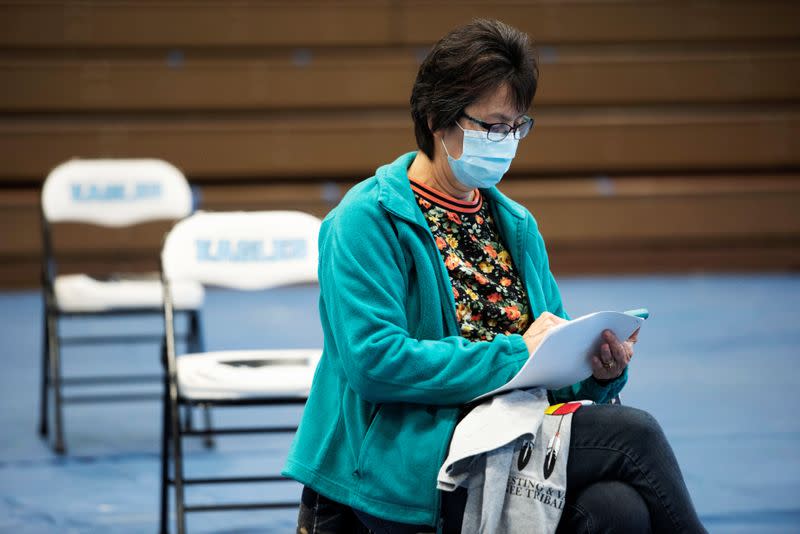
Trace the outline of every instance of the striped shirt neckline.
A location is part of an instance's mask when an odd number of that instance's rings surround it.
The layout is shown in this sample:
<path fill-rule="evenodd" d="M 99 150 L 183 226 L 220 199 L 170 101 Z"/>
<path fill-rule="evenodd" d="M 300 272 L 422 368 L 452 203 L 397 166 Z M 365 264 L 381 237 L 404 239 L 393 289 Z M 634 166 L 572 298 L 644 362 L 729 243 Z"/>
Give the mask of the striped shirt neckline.
<path fill-rule="evenodd" d="M 412 190 L 419 195 L 429 201 L 443 208 L 454 211 L 464 213 L 477 213 L 482 206 L 483 198 L 478 189 L 474 189 L 474 197 L 472 201 L 465 201 L 457 199 L 443 192 L 410 178 L 410 182 Z"/>

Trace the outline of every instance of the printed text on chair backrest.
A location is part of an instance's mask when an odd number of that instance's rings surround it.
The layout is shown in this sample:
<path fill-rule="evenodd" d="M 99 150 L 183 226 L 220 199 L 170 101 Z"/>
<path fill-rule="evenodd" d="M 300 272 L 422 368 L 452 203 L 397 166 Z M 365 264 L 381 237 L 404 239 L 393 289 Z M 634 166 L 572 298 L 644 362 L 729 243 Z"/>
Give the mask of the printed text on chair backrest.
<path fill-rule="evenodd" d="M 204 284 L 251 290 L 300 283 L 317 281 L 317 241 L 321 220 L 311 215 L 296 211 L 261 211 L 257 212 L 199 212 L 177 223 L 167 236 L 162 253 L 162 264 L 165 277 L 170 280 L 197 281 Z"/>
<path fill-rule="evenodd" d="M 42 193 L 42 205 L 45 218 L 50 222 L 80 222 L 112 227 L 120 227 L 160 219 L 179 219 L 191 213 L 192 207 L 191 191 L 185 178 L 179 170 L 167 162 L 154 159 L 76 159 L 61 164 L 50 173 L 45 182 Z"/>

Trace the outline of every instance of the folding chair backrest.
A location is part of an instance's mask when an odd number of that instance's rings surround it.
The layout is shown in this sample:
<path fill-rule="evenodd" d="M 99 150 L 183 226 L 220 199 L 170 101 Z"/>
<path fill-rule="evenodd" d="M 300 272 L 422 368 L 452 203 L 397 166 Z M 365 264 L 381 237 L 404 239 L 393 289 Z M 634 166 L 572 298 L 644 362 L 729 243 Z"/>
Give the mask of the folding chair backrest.
<path fill-rule="evenodd" d="M 300 283 L 312 283 L 317 281 L 317 242 L 321 221 L 312 215 L 296 211 L 262 211 L 258 212 L 198 212 L 176 224 L 166 237 L 162 253 L 162 272 L 168 281 L 195 281 L 204 284 L 246 290 L 254 290 Z"/>
<path fill-rule="evenodd" d="M 155 159 L 75 159 L 59 165 L 47 176 L 42 193 L 42 207 L 45 220 L 49 222 L 78 222 L 110 227 L 122 227 L 149 221 L 181 219 L 192 212 L 192 197 L 190 188 L 183 174 L 176 168 L 167 162 Z"/>

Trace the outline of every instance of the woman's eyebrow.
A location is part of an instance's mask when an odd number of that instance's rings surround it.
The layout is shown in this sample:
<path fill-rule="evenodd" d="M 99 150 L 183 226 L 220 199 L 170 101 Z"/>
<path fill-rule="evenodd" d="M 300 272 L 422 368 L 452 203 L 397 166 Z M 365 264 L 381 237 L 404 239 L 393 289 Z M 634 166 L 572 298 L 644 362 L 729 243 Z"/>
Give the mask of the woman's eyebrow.
<path fill-rule="evenodd" d="M 521 112 L 517 117 L 513 118 L 502 113 L 498 112 L 497 113 L 493 113 L 489 115 L 490 118 L 494 118 L 502 122 L 509 123 L 513 123 L 527 114 Z"/>

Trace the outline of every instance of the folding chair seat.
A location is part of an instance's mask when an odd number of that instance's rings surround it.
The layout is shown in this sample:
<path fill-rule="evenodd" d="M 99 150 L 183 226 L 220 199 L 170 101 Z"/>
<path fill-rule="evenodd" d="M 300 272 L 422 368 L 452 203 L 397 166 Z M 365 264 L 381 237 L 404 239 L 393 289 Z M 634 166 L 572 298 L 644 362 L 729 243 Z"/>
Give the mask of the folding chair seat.
<path fill-rule="evenodd" d="M 64 388 L 88 388 L 111 384 L 124 385 L 162 382 L 162 376 L 112 373 L 106 376 L 61 377 L 62 345 L 112 344 L 149 342 L 156 345 L 164 339 L 159 331 L 149 335 L 122 335 L 112 331 L 102 335 L 63 338 L 59 331 L 60 319 L 67 317 L 98 318 L 131 315 L 162 315 L 163 295 L 159 272 L 121 275 L 108 272 L 108 278 L 94 278 L 86 274 L 59 274 L 52 239 L 51 224 L 80 223 L 113 229 L 128 227 L 151 221 L 174 221 L 191 214 L 193 201 L 190 188 L 181 171 L 166 162 L 153 159 L 75 159 L 57 166 L 48 176 L 43 184 L 41 212 L 43 248 L 43 343 L 39 433 L 44 437 L 49 436 L 49 404 L 54 403 L 55 433 L 54 448 L 57 453 L 64 453 L 63 404 L 67 402 L 98 402 L 139 400 L 153 397 L 121 388 L 114 395 L 63 395 Z M 199 312 L 204 296 L 202 284 L 188 282 L 175 285 L 175 307 L 190 318 L 187 340 L 195 351 L 202 350 L 202 330 Z"/>
<path fill-rule="evenodd" d="M 184 476 L 182 439 L 189 436 L 271 433 L 294 433 L 296 426 L 274 425 L 250 427 L 211 427 L 209 407 L 301 405 L 306 401 L 321 352 L 320 348 L 194 352 L 178 355 L 175 342 L 173 287 L 180 282 L 196 282 L 236 290 L 260 290 L 287 285 L 317 283 L 317 240 L 321 221 L 317 218 L 301 212 L 273 211 L 269 212 L 198 212 L 177 223 L 167 235 L 161 255 L 165 330 L 164 360 L 165 368 L 162 445 L 160 533 L 168 533 L 169 488 L 173 487 L 178 534 L 185 533 L 187 512 L 290 508 L 298 507 L 298 502 L 239 503 L 187 505 L 184 496 L 185 485 L 277 482 L 285 480 L 281 475 L 231 476 L 193 478 Z M 204 430 L 194 430 L 184 425 L 179 416 L 180 407 L 203 406 L 207 419 Z M 259 417 L 259 425 L 269 418 Z"/>
<path fill-rule="evenodd" d="M 54 282 L 55 302 L 61 312 L 100 312 L 124 309 L 132 310 L 143 309 L 155 309 L 159 311 L 162 305 L 162 288 L 158 272 L 148 276 L 139 276 L 125 275 L 103 280 L 94 278 L 85 274 L 73 274 L 56 276 Z M 178 310 L 196 310 L 202 305 L 204 298 L 204 291 L 201 283 L 183 282 L 173 286 L 174 304 Z"/>
<path fill-rule="evenodd" d="M 178 389 L 182 397 L 193 401 L 236 399 L 251 399 L 275 397 L 290 397 L 295 396 L 300 399 L 307 399 L 315 369 L 321 355 L 321 350 L 313 349 L 287 349 L 283 350 L 225 351 L 181 355 L 177 360 Z"/>

